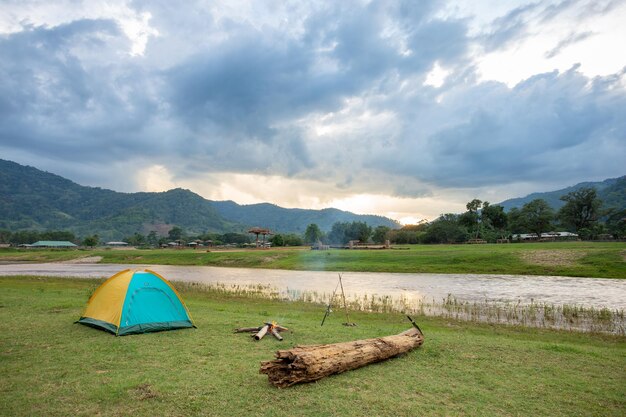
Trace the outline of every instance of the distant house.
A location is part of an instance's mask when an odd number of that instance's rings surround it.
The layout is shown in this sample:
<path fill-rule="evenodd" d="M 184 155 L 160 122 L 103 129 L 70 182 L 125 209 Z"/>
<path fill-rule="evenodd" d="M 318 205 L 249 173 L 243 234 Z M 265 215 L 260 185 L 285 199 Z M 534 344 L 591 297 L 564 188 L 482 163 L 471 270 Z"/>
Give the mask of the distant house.
<path fill-rule="evenodd" d="M 541 234 L 541 240 L 577 240 L 579 235 L 574 233 L 568 232 L 547 232 Z M 539 239 L 538 235 L 533 233 L 527 234 L 517 234 L 513 235 L 513 240 L 518 241 L 538 241 Z"/>
<path fill-rule="evenodd" d="M 105 244 L 106 246 L 119 247 L 128 246 L 128 243 L 126 242 L 116 241 L 112 241 L 110 242 L 106 242 Z"/>
<path fill-rule="evenodd" d="M 29 246 L 31 247 L 38 248 L 74 248 L 78 246 L 73 243 L 68 241 L 38 241 Z"/>

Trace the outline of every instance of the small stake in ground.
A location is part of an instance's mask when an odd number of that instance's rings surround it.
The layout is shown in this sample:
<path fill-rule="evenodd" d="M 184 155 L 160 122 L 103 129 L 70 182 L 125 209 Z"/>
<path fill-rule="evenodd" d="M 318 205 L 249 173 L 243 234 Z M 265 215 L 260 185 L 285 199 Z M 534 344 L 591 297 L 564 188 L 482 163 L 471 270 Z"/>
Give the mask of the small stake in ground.
<path fill-rule="evenodd" d="M 326 319 L 330 313 L 333 313 L 331 308 L 338 288 L 341 288 L 341 293 L 345 311 L 346 317 L 346 322 L 342 323 L 345 326 L 351 327 L 356 326 L 356 323 L 350 322 L 349 318 L 347 302 L 346 301 L 345 294 L 342 282 L 342 277 L 339 273 L 339 279 L 336 287 L 332 294 L 324 316 L 320 326 L 323 326 Z"/>

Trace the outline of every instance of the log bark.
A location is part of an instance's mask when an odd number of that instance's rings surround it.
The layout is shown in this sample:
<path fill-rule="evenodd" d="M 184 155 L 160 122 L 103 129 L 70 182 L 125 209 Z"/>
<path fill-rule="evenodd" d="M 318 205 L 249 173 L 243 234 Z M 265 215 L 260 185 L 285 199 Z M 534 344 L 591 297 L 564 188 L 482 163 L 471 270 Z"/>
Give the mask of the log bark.
<path fill-rule="evenodd" d="M 260 340 L 264 337 L 268 330 L 270 326 L 271 325 L 264 325 L 258 333 L 254 335 L 254 339 L 256 340 Z"/>
<path fill-rule="evenodd" d="M 238 328 L 234 330 L 235 333 L 250 332 L 258 332 L 262 328 L 259 326 L 255 327 L 250 327 Z"/>
<path fill-rule="evenodd" d="M 298 383 L 315 381 L 327 376 L 354 369 L 390 358 L 409 351 L 422 345 L 424 338 L 421 332 L 414 327 L 397 335 L 333 344 L 305 346 L 297 346 L 288 350 L 280 350 L 275 353 L 276 360 L 261 362 L 260 373 L 267 374 L 271 384 L 281 388 L 287 387 Z"/>
<path fill-rule="evenodd" d="M 271 331 L 272 335 L 278 340 L 281 341 L 283 340 L 283 338 L 280 334 L 276 328 L 272 328 Z"/>

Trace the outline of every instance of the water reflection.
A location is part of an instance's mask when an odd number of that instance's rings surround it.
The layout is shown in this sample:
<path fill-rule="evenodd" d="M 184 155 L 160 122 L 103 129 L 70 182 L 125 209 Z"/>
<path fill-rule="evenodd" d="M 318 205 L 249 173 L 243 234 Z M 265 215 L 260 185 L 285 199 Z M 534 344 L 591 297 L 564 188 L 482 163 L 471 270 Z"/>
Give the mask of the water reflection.
<path fill-rule="evenodd" d="M 626 280 L 587 278 L 505 275 L 453 274 L 422 274 L 346 272 L 342 274 L 346 295 L 350 297 L 361 297 L 365 294 L 407 299 L 412 301 L 423 300 L 441 301 L 451 295 L 460 301 L 479 302 L 568 304 L 595 308 L 626 309 Z M 260 284 L 276 288 L 280 291 L 303 291 L 325 293 L 332 293 L 337 284 L 338 276 L 336 272 L 270 270 L 258 269 L 225 268 L 193 266 L 142 265 L 85 264 L 50 263 L 46 264 L 22 264 L 0 265 L 0 275 L 32 275 L 100 278 L 108 277 L 121 270 L 128 268 L 149 268 L 171 280 L 191 282 L 249 285 Z"/>

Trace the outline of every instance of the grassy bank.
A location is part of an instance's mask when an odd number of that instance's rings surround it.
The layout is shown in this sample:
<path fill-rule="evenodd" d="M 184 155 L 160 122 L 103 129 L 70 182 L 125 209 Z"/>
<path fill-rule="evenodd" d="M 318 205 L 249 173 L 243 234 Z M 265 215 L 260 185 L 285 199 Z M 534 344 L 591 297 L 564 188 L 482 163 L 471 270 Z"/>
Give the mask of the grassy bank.
<path fill-rule="evenodd" d="M 184 250 L 71 250 L 0 250 L 0 261 L 36 262 L 61 261 L 79 257 L 100 256 L 105 263 L 140 264 L 201 265 L 228 267 L 263 268 L 301 270 L 448 273 L 511 274 L 617 278 L 626 278 L 626 242 L 599 243 L 595 242 L 565 242 L 561 243 L 550 243 L 467 245 L 416 245 L 387 250 L 343 250 L 313 251 L 301 248 L 285 249 L 228 251 Z"/>
<path fill-rule="evenodd" d="M 324 308 L 313 304 L 290 303 L 230 295 L 187 285 L 181 290 L 199 329 L 114 338 L 104 332 L 71 323 L 77 319 L 97 281 L 26 277 L 0 278 L 0 373 L 0 415 L 22 416 L 31 415 L 61 416 L 72 415 L 286 415 L 344 416 L 485 415 L 622 415 L 626 405 L 626 339 L 621 337 L 463 323 L 437 318 L 417 318 L 427 337 L 423 347 L 406 355 L 310 384 L 279 390 L 269 385 L 266 376 L 258 374 L 259 362 L 273 358 L 274 350 L 300 344 L 337 342 L 397 333 L 409 327 L 405 319 L 399 314 L 371 314 L 354 312 L 351 319 L 359 324 L 355 329 L 340 326 L 341 319 L 333 314 L 323 328 L 318 327 Z M 273 319 L 292 329 L 281 343 L 269 338 L 255 343 L 247 335 L 231 333 L 234 327 L 255 325 Z"/>

